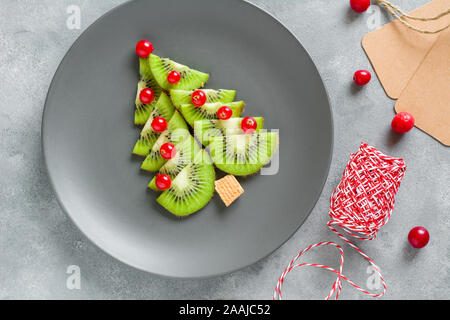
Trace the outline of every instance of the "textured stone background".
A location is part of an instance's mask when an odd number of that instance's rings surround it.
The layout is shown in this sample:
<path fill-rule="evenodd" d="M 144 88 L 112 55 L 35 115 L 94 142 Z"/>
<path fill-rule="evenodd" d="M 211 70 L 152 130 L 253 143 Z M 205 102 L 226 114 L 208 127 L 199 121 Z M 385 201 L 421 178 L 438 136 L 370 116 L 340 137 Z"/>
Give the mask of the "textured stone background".
<path fill-rule="evenodd" d="M 42 110 L 49 83 L 62 57 L 82 31 L 103 14 L 125 0 L 30 0 L 24 1 L 0 0 L 0 299 L 73 299 L 84 298 L 107 299 L 180 299 L 187 298 L 210 299 L 270 299 L 278 274 L 298 250 L 313 242 L 338 239 L 326 228 L 328 201 L 330 194 L 339 181 L 350 152 L 354 152 L 363 140 L 391 155 L 405 158 L 409 167 L 398 196 L 392 220 L 382 230 L 376 240 L 362 244 L 362 248 L 379 264 L 388 283 L 387 299 L 449 298 L 450 158 L 450 150 L 417 129 L 402 137 L 392 134 L 389 127 L 393 112 L 393 101 L 386 96 L 376 77 L 365 89 L 359 90 L 351 85 L 352 74 L 357 68 L 372 69 L 360 45 L 361 38 L 378 20 L 382 25 L 391 18 L 375 10 L 360 15 L 349 10 L 348 0 L 254 0 L 250 1 L 274 15 L 294 33 L 310 53 L 322 76 L 330 97 L 335 122 L 335 146 L 332 167 L 322 195 L 310 217 L 294 237 L 267 259 L 241 271 L 214 279 L 188 281 L 162 279 L 131 268 L 103 253 L 84 237 L 59 207 L 48 181 L 42 158 L 40 136 Z M 312 299 L 325 297 L 334 279 L 332 275 L 315 270 L 306 269 L 290 276 L 285 288 L 286 298 Z M 367 265 L 359 255 L 346 247 L 345 274 L 366 287 Z M 406 239 L 408 230 L 417 224 L 427 227 L 431 234 L 431 241 L 427 248 L 419 251 L 409 248 Z M 82 15 L 82 30 L 66 29 L 66 9 L 71 3 L 80 6 Z M 81 290 L 67 290 L 66 285 L 66 270 L 69 265 L 80 265 L 82 275 Z M 338 255 L 331 248 L 312 253 L 309 261 L 335 265 Z M 345 283 L 342 295 L 343 299 L 368 299 Z M 412 10 L 428 1 L 422 0 L 396 1 L 406 10 Z"/>

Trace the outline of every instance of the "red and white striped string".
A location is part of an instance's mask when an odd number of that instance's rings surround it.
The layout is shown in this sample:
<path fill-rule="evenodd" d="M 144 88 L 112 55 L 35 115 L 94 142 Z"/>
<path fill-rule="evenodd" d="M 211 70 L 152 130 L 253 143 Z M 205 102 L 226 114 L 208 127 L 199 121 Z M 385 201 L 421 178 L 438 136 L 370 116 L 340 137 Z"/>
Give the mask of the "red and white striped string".
<path fill-rule="evenodd" d="M 343 275 L 344 253 L 341 246 L 333 242 L 322 242 L 312 245 L 300 251 L 297 255 L 289 264 L 279 278 L 274 292 L 273 299 L 282 299 L 282 286 L 289 272 L 297 268 L 306 266 L 320 268 L 334 273 L 338 276 L 325 300 L 329 299 L 334 296 L 338 300 L 342 287 L 342 279 L 358 290 L 372 297 L 380 297 L 384 295 L 387 289 L 385 281 L 381 274 L 380 270 L 373 260 L 335 228 L 339 227 L 349 235 L 360 240 L 375 240 L 378 230 L 389 221 L 395 202 L 395 197 L 406 169 L 404 160 L 385 155 L 375 148 L 362 143 L 358 152 L 350 155 L 350 159 L 343 174 L 342 180 L 333 193 L 330 200 L 330 221 L 326 224 L 335 234 L 359 253 L 371 264 L 379 276 L 383 286 L 383 293 L 372 293 L 362 288 L 347 277 Z M 338 270 L 325 265 L 312 263 L 298 263 L 299 259 L 309 250 L 323 246 L 333 246 L 337 248 L 340 254 L 340 261 Z"/>

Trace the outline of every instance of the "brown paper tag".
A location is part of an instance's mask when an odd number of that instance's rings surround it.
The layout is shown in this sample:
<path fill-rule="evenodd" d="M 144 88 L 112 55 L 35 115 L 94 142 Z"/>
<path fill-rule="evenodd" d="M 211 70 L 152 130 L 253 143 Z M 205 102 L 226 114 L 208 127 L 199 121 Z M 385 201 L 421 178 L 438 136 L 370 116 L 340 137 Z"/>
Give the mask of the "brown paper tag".
<path fill-rule="evenodd" d="M 397 20 L 395 20 L 378 29 L 367 34 L 362 38 L 362 45 L 387 95 L 393 99 L 397 99 L 433 45 L 439 34 L 422 34 L 409 29 Z M 411 12 L 411 16 L 430 17 L 435 16 L 450 8 L 450 0 L 434 0 Z M 415 26 L 428 30 L 435 30 L 444 27 L 450 23 L 450 14 L 437 20 L 425 22 L 408 20 Z"/>
<path fill-rule="evenodd" d="M 408 112 L 414 116 L 416 126 L 434 137 L 445 145 L 450 147 L 450 28 L 445 31 L 441 32 L 439 37 L 401 94 L 395 106 L 396 112 Z"/>

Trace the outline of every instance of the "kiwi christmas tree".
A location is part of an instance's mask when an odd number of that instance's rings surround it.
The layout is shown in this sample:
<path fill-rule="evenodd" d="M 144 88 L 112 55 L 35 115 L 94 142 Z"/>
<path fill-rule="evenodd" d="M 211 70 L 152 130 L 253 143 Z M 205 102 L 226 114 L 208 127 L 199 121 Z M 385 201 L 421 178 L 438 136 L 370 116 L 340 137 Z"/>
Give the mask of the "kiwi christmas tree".
<path fill-rule="evenodd" d="M 139 138 L 134 147 L 133 153 L 145 157 L 140 169 L 157 173 L 147 186 L 154 191 L 162 192 L 156 201 L 174 215 L 182 217 L 187 216 L 203 208 L 212 198 L 214 191 L 215 174 L 214 165 L 223 172 L 235 175 L 243 176 L 256 173 L 269 162 L 278 145 L 278 134 L 263 131 L 263 117 L 241 117 L 245 105 L 244 101 L 235 101 L 236 91 L 223 89 L 202 89 L 209 78 L 209 74 L 196 70 L 169 59 L 152 54 L 153 46 L 149 41 L 143 40 L 136 45 L 136 52 L 140 58 L 140 77 L 136 99 L 135 124 L 144 125 Z M 192 128 L 196 139 L 191 135 L 188 125 Z M 202 145 L 208 148 L 203 150 Z"/>

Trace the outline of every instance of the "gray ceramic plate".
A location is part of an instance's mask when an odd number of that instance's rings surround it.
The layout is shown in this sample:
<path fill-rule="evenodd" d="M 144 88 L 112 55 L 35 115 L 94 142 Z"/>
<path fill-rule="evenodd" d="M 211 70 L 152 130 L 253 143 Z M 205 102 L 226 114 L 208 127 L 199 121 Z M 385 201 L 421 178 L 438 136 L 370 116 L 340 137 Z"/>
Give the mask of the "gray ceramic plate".
<path fill-rule="evenodd" d="M 64 58 L 51 84 L 43 117 L 43 146 L 49 174 L 60 203 L 76 224 L 95 244 L 116 258 L 134 267 L 164 276 L 188 278 L 213 276 L 230 272 L 252 264 L 279 248 L 304 222 L 318 199 L 327 176 L 332 152 L 332 118 L 326 93 L 320 77 L 310 57 L 294 36 L 273 17 L 253 5 L 238 0 L 222 1 L 200 0 L 139 0 L 126 3 L 105 15 L 83 33 Z M 216 195 L 206 208 L 186 219 L 175 219 L 156 203 L 156 194 L 145 187 L 153 175 L 140 172 L 140 159 L 130 155 L 140 130 L 133 126 L 134 99 L 138 74 L 138 60 L 134 52 L 135 43 L 141 39 L 150 39 L 155 46 L 155 53 L 210 73 L 209 88 L 238 89 L 238 98 L 246 101 L 246 115 L 264 116 L 266 128 L 280 129 L 279 170 L 275 176 L 258 175 L 240 180 L 246 193 L 227 210 Z"/>

